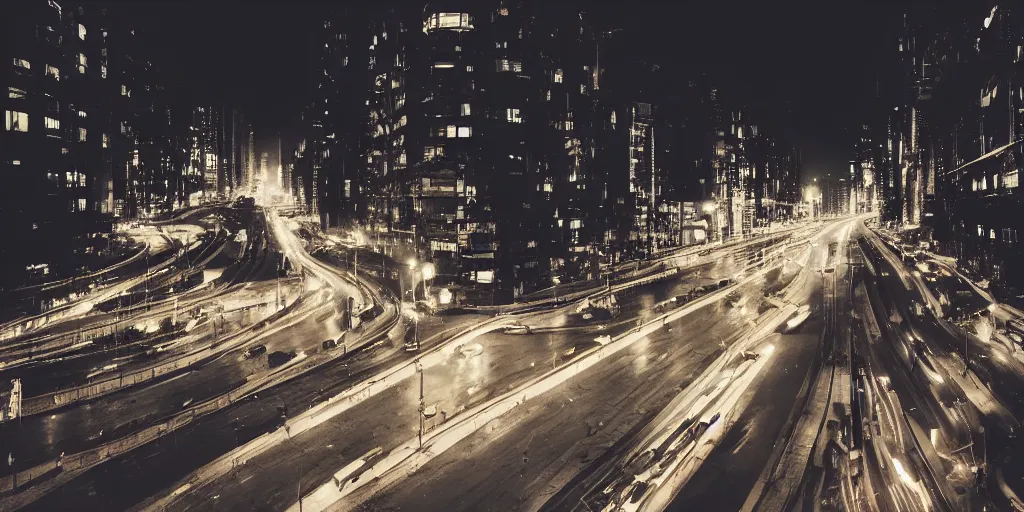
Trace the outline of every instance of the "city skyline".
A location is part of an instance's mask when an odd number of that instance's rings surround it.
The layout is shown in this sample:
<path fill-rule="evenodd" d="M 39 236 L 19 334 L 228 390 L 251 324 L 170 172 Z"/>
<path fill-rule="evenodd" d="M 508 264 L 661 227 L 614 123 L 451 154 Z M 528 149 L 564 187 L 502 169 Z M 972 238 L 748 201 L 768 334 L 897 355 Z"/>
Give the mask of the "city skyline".
<path fill-rule="evenodd" d="M 213 2 L 25 0 L 0 5 L 0 252 L 0 461 L 0 510 L 563 511 L 1024 511 L 1024 254 L 1020 176 L 1024 160 L 1024 5 L 996 2 L 833 5 L 505 0 L 400 0 L 366 3 Z"/>

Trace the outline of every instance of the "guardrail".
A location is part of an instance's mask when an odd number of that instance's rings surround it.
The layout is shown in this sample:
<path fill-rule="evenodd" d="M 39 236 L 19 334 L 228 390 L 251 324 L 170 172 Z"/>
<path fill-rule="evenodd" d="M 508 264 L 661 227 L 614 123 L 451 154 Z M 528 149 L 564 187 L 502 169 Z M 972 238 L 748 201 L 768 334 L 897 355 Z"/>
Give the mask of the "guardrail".
<path fill-rule="evenodd" d="M 361 339 L 362 343 L 342 352 L 321 353 L 285 366 L 258 379 L 247 382 L 241 386 L 224 394 L 205 400 L 144 429 L 91 449 L 39 464 L 31 468 L 17 472 L 9 478 L 0 479 L 0 493 L 10 493 L 13 489 L 16 481 L 19 487 L 31 482 L 35 486 L 40 485 L 37 481 L 48 475 L 55 475 L 54 485 L 106 460 L 125 453 L 185 426 L 199 418 L 224 408 L 255 393 L 286 382 L 335 360 L 346 356 L 370 345 L 393 328 L 400 319 L 397 315 L 387 323 L 383 323 Z M 14 509 L 26 503 L 19 503 Z M 385 317 L 381 316 L 375 322 Z"/>
<path fill-rule="evenodd" d="M 293 311 L 295 307 L 305 302 L 306 298 L 300 297 L 290 305 L 266 318 L 231 334 L 225 339 L 217 340 L 214 345 L 192 352 L 154 366 L 81 386 L 36 396 L 24 398 L 22 414 L 28 416 L 64 407 L 76 402 L 93 399 L 155 379 L 169 377 L 198 363 L 218 356 L 241 345 L 235 342 L 241 337 L 263 328 L 274 321 Z"/>
<path fill-rule="evenodd" d="M 130 278 L 124 281 L 107 286 L 100 286 L 72 302 L 58 306 L 45 312 L 9 321 L 0 326 L 0 342 L 18 338 L 30 330 L 40 328 L 62 319 L 69 314 L 73 314 L 87 303 L 96 303 L 111 299 L 121 293 L 141 284 L 142 280 L 147 279 L 175 263 L 179 260 L 179 255 L 174 255 L 148 268 L 148 273 Z"/>

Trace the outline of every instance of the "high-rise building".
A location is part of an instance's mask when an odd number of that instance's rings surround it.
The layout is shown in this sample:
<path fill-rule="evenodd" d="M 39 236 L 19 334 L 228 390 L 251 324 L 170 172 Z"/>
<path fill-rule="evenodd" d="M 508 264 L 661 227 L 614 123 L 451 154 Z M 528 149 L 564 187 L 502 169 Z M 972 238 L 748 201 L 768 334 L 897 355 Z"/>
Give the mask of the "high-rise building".
<path fill-rule="evenodd" d="M 388 6 L 345 7 L 325 21 L 318 42 L 317 95 L 304 111 L 303 144 L 294 157 L 296 181 L 324 226 L 364 229 L 396 256 L 432 260 L 436 269 L 434 283 L 473 303 L 506 302 L 541 287 L 600 275 L 600 264 L 649 254 L 684 243 L 683 222 L 695 223 L 695 207 L 684 215 L 683 190 L 702 198 L 718 197 L 733 222 L 714 225 L 748 233 L 778 215 L 780 204 L 795 197 L 797 158 L 780 140 L 764 138 L 764 150 L 756 156 L 742 143 L 758 130 L 736 129 L 746 119 L 716 125 L 732 149 L 721 153 L 722 175 L 737 185 L 720 191 L 710 181 L 712 137 L 699 127 L 711 126 L 707 97 L 693 84 L 677 84 L 653 62 L 638 62 L 611 32 L 595 32 L 584 14 L 568 6 L 515 1 L 454 1 L 411 8 Z M 702 196 L 697 175 L 708 178 L 712 196 Z M 680 85 L 688 92 L 685 102 L 672 99 Z"/>
<path fill-rule="evenodd" d="M 7 3 L 0 6 L 0 59 L 3 63 L 0 78 L 5 125 L 0 134 L 0 169 L 8 179 L 0 198 L 0 237 L 20 242 L 0 248 L 5 276 L 16 282 L 29 274 L 74 273 L 74 260 L 60 255 L 84 240 L 83 235 L 110 231 L 112 221 L 163 213 L 187 204 L 202 187 L 202 172 L 193 143 L 198 141 L 192 101 L 187 93 L 173 86 L 141 49 L 134 30 L 119 19 L 115 8 L 88 3 L 49 0 Z"/>

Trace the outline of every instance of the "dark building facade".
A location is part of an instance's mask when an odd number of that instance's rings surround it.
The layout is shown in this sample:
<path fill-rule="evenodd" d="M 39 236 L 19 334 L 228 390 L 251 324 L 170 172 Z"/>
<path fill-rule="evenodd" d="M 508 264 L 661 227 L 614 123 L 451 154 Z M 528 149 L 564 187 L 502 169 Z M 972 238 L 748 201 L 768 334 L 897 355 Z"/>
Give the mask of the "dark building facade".
<path fill-rule="evenodd" d="M 794 201 L 798 161 L 781 139 L 766 137 L 744 148 L 740 141 L 752 138 L 756 129 L 735 136 L 736 127 L 713 119 L 709 92 L 693 83 L 677 83 L 655 63 L 637 62 L 615 32 L 592 28 L 585 12 L 569 5 L 518 1 L 428 2 L 418 7 L 368 6 L 342 8 L 324 22 L 318 44 L 317 93 L 305 115 L 304 149 L 296 155 L 295 172 L 307 186 L 302 193 L 325 227 L 362 230 L 375 244 L 435 263 L 435 284 L 450 288 L 472 303 L 507 302 L 539 288 L 600 275 L 601 265 L 651 254 L 683 244 L 683 222 L 694 223 L 694 210 L 684 216 L 683 201 L 726 201 L 714 185 L 712 128 L 727 131 L 734 140 L 728 176 L 737 183 L 735 229 L 746 233 L 782 215 L 780 205 Z"/>
<path fill-rule="evenodd" d="M 0 229 L 5 240 L 18 240 L 0 247 L 6 281 L 15 283 L 39 274 L 75 272 L 71 251 L 86 238 L 110 232 L 114 221 L 144 217 L 186 205 L 203 186 L 203 169 L 196 166 L 193 103 L 185 92 L 171 85 L 142 51 L 134 30 L 118 18 L 116 4 L 59 2 L 52 0 L 36 0 L 0 5 L 0 59 L 0 83 L 5 123 L 0 135 L 0 168 L 7 180 L 0 197 Z M 232 139 L 229 147 L 221 142 L 219 168 L 232 169 L 232 175 L 218 176 L 218 183 L 238 183 L 242 146 Z"/>
<path fill-rule="evenodd" d="M 1021 49 L 1024 45 L 1024 8 L 1015 4 L 980 2 L 950 5 L 916 6 L 905 14 L 892 41 L 896 66 L 888 71 L 891 85 L 881 100 L 889 114 L 885 154 L 878 167 L 879 188 L 883 218 L 898 226 L 923 227 L 931 234 L 936 250 L 957 258 L 961 266 L 978 277 L 990 280 L 994 287 L 1024 287 L 1024 274 L 1015 265 L 1022 257 L 1017 235 L 1022 217 L 1018 178 L 1020 167 L 1024 100 L 1019 84 L 1024 83 Z"/>

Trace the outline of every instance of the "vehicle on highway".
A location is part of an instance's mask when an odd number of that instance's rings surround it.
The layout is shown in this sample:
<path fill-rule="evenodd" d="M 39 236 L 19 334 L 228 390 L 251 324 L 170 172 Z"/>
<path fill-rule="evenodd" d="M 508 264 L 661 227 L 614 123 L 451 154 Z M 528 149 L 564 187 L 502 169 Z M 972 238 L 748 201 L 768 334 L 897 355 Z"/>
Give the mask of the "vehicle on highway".
<path fill-rule="evenodd" d="M 605 334 L 595 338 L 594 341 L 601 345 L 606 345 L 612 341 L 611 335 Z"/>
<path fill-rule="evenodd" d="M 328 339 L 328 340 L 323 341 L 321 346 L 324 351 L 327 351 L 332 349 L 337 348 L 338 344 L 336 340 L 332 339 Z"/>
<path fill-rule="evenodd" d="M 371 321 L 381 314 L 384 310 L 378 305 L 374 305 L 374 306 L 358 315 L 361 322 L 365 323 Z"/>
<path fill-rule="evenodd" d="M 262 344 L 251 347 L 244 352 L 244 356 L 246 359 L 250 359 L 258 357 L 265 353 L 266 353 L 267 349 L 265 345 Z"/>
<path fill-rule="evenodd" d="M 504 328 L 503 331 L 504 334 L 515 335 L 523 335 L 532 334 L 532 329 L 529 325 L 522 324 L 517 321 L 511 325 Z"/>
<path fill-rule="evenodd" d="M 743 351 L 741 355 L 745 360 L 752 361 L 756 361 L 759 359 L 760 355 L 759 353 L 748 351 Z"/>

